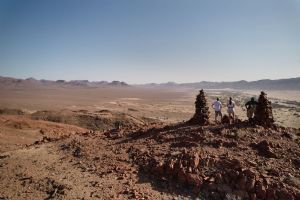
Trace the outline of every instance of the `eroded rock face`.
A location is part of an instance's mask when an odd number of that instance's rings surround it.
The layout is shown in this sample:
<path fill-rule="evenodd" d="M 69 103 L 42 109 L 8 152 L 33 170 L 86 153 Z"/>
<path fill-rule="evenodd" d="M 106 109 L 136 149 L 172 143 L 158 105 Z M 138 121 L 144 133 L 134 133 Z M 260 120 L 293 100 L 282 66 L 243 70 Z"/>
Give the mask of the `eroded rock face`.
<path fill-rule="evenodd" d="M 178 180 L 180 183 L 185 184 L 191 185 L 198 188 L 202 185 L 203 181 L 203 177 L 202 177 L 197 173 L 201 158 L 199 154 L 196 152 L 188 152 L 184 151 L 180 153 L 180 154 L 172 156 L 167 160 L 163 162 L 162 161 L 158 162 L 156 161 L 152 164 L 152 170 L 151 168 L 152 173 L 157 174 L 157 173 L 164 176 L 168 176 Z"/>
<path fill-rule="evenodd" d="M 140 151 L 132 148 L 135 162 L 141 166 L 145 172 L 146 171 L 156 177 L 164 177 L 164 180 L 170 180 L 193 188 L 194 192 L 204 191 L 209 199 L 223 199 L 226 195 L 239 197 L 243 199 L 261 199 L 265 200 L 272 199 L 282 199 L 282 192 L 290 193 L 283 187 L 270 183 L 267 179 L 262 178 L 262 174 L 253 168 L 246 167 L 246 162 L 236 159 L 224 158 L 212 156 L 208 157 L 204 154 L 196 151 L 187 151 L 187 149 L 183 149 L 183 151 L 168 155 L 166 158 L 152 157 L 147 153 Z M 286 193 L 284 196 L 289 199 L 293 199 L 295 195 L 291 194 L 289 196 Z M 207 174 L 207 169 L 210 169 L 215 172 Z M 218 198 L 210 195 L 218 193 Z M 265 142 L 263 142 L 257 146 L 264 146 Z"/>
<path fill-rule="evenodd" d="M 252 144 L 252 147 L 255 149 L 257 149 L 260 155 L 270 158 L 277 158 L 277 155 L 276 155 L 271 147 L 271 145 L 268 141 L 264 140 L 256 144 Z"/>
<path fill-rule="evenodd" d="M 258 104 L 256 108 L 255 117 L 258 124 L 265 126 L 272 126 L 274 122 L 271 103 L 268 99 L 266 93 L 262 91 L 258 99 Z"/>
<path fill-rule="evenodd" d="M 295 134 L 295 129 L 280 127 L 273 125 L 267 129 L 262 126 L 249 126 L 245 123 L 236 123 L 229 126 L 216 127 L 191 124 L 185 124 L 170 126 L 159 129 L 153 129 L 142 134 L 138 137 L 141 142 L 146 137 L 149 147 L 149 151 L 145 151 L 139 147 L 132 147 L 128 152 L 131 159 L 138 166 L 140 170 L 146 173 L 152 178 L 156 180 L 164 180 L 171 192 L 175 188 L 184 188 L 194 192 L 195 196 L 203 195 L 204 199 L 220 200 L 221 199 L 245 199 L 262 200 L 299 199 L 300 195 L 300 188 L 297 179 L 299 166 L 299 145 L 292 139 Z M 148 143 L 151 140 L 151 147 Z"/>
<path fill-rule="evenodd" d="M 209 123 L 209 109 L 207 105 L 207 101 L 203 89 L 199 91 L 199 93 L 196 98 L 195 107 L 195 113 L 193 117 L 189 120 L 190 123 L 201 124 L 199 125 L 204 125 Z"/>

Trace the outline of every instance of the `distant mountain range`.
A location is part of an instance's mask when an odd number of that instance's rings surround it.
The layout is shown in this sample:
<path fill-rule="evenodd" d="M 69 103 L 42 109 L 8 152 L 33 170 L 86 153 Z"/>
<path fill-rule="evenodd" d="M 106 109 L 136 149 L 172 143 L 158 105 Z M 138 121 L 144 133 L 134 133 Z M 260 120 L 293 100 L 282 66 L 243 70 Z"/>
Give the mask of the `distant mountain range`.
<path fill-rule="evenodd" d="M 38 80 L 33 78 L 23 79 L 19 79 L 8 77 L 4 77 L 0 76 L 0 87 L 9 87 L 7 88 L 14 87 L 40 87 L 47 86 L 52 87 L 50 86 L 59 87 L 93 87 L 114 86 L 129 86 L 127 83 L 119 81 L 114 81 L 110 82 L 104 81 L 93 81 L 91 82 L 87 80 L 73 80 L 69 81 L 61 80 L 54 81 L 41 79 L 42 80 Z"/>
<path fill-rule="evenodd" d="M 255 81 L 243 81 L 245 80 L 230 82 L 209 82 L 205 81 L 190 83 L 180 83 L 170 82 L 159 84 L 154 83 L 139 85 L 141 86 L 146 87 L 150 87 L 173 88 L 179 88 L 210 89 L 226 89 L 249 90 L 300 90 L 300 77 L 296 77 L 298 78 L 280 79 L 274 80 L 266 79 Z"/>
<path fill-rule="evenodd" d="M 296 77 L 298 78 L 280 79 L 274 80 L 266 79 L 255 81 L 243 81 L 245 80 L 230 82 L 209 82 L 205 81 L 190 83 L 180 83 L 170 82 L 158 84 L 154 83 L 135 85 L 133 85 L 138 87 L 157 88 L 166 88 L 164 89 L 173 88 L 179 88 L 202 89 L 226 89 L 249 90 L 300 90 L 300 77 Z M 93 81 L 91 82 L 87 80 L 73 80 L 69 81 L 61 80 L 54 81 L 41 79 L 42 80 L 38 80 L 33 78 L 24 79 L 20 79 L 0 76 L 0 87 L 10 88 L 15 87 L 42 87 L 46 86 L 61 87 L 103 87 L 107 86 L 120 87 L 131 86 L 125 82 L 117 81 L 108 82 L 106 81 Z"/>

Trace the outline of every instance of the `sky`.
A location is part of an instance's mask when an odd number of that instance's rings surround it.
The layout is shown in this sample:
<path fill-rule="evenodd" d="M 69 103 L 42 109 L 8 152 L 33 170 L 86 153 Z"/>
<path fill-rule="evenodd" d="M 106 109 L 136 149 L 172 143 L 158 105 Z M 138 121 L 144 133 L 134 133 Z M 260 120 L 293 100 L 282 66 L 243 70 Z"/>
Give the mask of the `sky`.
<path fill-rule="evenodd" d="M 39 79 L 89 80 L 94 81 L 103 80 L 110 81 L 114 80 L 125 81 L 129 83 L 173 82 L 226 81 L 289 78 L 300 76 L 300 0 L 145 0 L 11 0 L 0 0 L 0 76 L 7 76 L 19 78 L 33 77 Z"/>

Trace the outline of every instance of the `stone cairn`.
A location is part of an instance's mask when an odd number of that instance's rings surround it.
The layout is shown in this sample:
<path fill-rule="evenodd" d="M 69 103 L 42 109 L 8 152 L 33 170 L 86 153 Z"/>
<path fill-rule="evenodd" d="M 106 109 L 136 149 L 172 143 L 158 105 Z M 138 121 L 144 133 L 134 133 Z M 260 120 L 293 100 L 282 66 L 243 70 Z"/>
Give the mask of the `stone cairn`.
<path fill-rule="evenodd" d="M 256 120 L 259 125 L 268 126 L 272 126 L 274 122 L 271 103 L 267 98 L 267 94 L 266 93 L 262 91 L 258 99 L 258 105 L 257 105 L 255 114 Z"/>
<path fill-rule="evenodd" d="M 203 125 L 208 124 L 209 120 L 209 109 L 207 105 L 207 101 L 205 97 L 205 93 L 204 93 L 203 89 L 199 91 L 199 93 L 196 98 L 195 105 L 195 113 L 193 117 L 189 120 L 190 123 Z"/>

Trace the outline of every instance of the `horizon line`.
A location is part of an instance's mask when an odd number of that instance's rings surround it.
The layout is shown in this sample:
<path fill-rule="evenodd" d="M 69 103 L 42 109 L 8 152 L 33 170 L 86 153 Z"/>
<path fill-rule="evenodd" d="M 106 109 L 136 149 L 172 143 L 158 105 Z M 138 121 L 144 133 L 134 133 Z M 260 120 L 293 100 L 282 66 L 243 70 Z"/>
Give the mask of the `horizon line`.
<path fill-rule="evenodd" d="M 1 78 L 9 78 L 25 80 L 33 79 L 39 81 L 43 80 L 47 81 L 51 81 L 55 82 L 61 80 L 68 82 L 75 81 L 79 81 L 98 82 L 112 82 L 114 81 L 123 82 L 130 85 L 141 85 L 158 84 L 156 85 L 163 84 L 188 84 L 192 83 L 209 82 L 217 83 L 240 82 L 244 81 L 247 82 L 253 82 L 265 80 L 275 81 L 276 80 L 280 80 L 295 79 L 300 78 L 300 76 L 296 77 L 283 78 L 273 79 L 267 78 L 263 79 L 249 80 L 244 80 L 244 79 L 232 81 L 207 81 L 203 80 L 191 82 L 183 82 L 169 81 L 157 83 L 155 82 L 137 83 L 128 83 L 127 81 L 119 80 L 113 80 L 109 81 L 105 80 L 98 80 L 80 79 L 55 79 L 57 80 L 51 79 L 43 79 L 45 78 L 38 79 L 33 77 L 23 78 L 14 77 L 10 76 L 0 75 Z"/>

